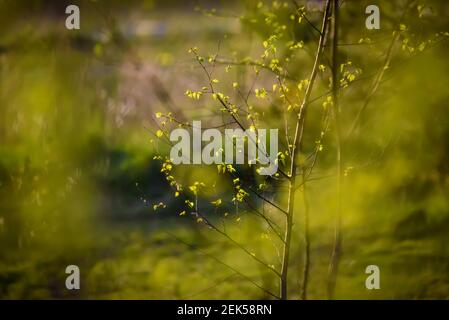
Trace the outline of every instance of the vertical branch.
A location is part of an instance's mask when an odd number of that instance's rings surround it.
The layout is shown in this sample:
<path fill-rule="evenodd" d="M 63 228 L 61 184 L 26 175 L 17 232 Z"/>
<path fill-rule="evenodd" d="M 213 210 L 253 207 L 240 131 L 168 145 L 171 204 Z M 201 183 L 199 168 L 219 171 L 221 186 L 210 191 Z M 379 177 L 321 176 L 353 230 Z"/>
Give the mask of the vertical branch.
<path fill-rule="evenodd" d="M 303 267 L 301 281 L 300 293 L 300 297 L 303 301 L 307 299 L 307 289 L 309 276 L 310 262 L 310 247 L 309 224 L 309 205 L 306 192 L 306 186 L 307 174 L 305 168 L 302 172 L 303 186 L 303 193 L 304 215 L 304 237 L 303 242 L 304 240 Z"/>
<path fill-rule="evenodd" d="M 335 218 L 333 247 L 328 272 L 328 281 L 327 294 L 329 299 L 333 299 L 341 252 L 341 223 L 342 181 L 341 139 L 341 126 L 340 126 L 338 93 L 339 89 L 339 76 L 338 72 L 339 68 L 337 45 L 338 46 L 339 0 L 333 0 L 333 12 L 332 35 L 332 95 L 336 144 L 337 183 L 337 199 Z"/>
<path fill-rule="evenodd" d="M 280 282 L 280 298 L 284 300 L 287 299 L 287 290 L 288 268 L 290 253 L 291 236 L 293 223 L 293 215 L 295 204 L 296 177 L 297 175 L 298 161 L 297 157 L 302 145 L 302 139 L 306 116 L 307 107 L 317 74 L 319 63 L 321 58 L 327 32 L 327 28 L 330 8 L 330 0 L 327 0 L 325 6 L 323 17 L 322 27 L 317 50 L 315 55 L 315 59 L 303 100 L 300 107 L 297 117 L 296 125 L 292 149 L 288 198 L 286 222 L 282 263 Z"/>

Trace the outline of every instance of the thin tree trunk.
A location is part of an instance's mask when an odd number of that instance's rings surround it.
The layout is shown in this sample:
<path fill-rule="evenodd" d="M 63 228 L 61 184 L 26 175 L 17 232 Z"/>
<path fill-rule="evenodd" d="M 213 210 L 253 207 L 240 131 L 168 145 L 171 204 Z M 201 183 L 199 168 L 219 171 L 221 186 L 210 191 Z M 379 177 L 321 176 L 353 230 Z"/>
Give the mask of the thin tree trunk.
<path fill-rule="evenodd" d="M 327 0 L 325 6 L 322 25 L 318 47 L 316 52 L 314 64 L 309 78 L 309 82 L 299 111 L 295 129 L 294 140 L 292 148 L 288 198 L 286 224 L 285 231 L 283 254 L 280 281 L 280 297 L 282 300 L 286 300 L 288 296 L 288 269 L 290 253 L 292 226 L 293 226 L 293 217 L 295 205 L 295 200 L 296 180 L 298 164 L 297 161 L 297 156 L 302 146 L 302 139 L 306 117 L 307 105 L 309 101 L 311 92 L 313 87 L 322 53 L 327 32 L 327 28 L 330 8 L 330 0 Z"/>
<path fill-rule="evenodd" d="M 335 218 L 333 246 L 332 250 L 331 259 L 328 272 L 328 284 L 327 293 L 329 299 L 333 299 L 336 283 L 341 253 L 341 243 L 342 239 L 341 232 L 341 228 L 342 178 L 341 142 L 341 130 L 339 114 L 339 103 L 338 98 L 339 82 L 338 69 L 339 71 L 338 52 L 337 48 L 338 44 L 339 2 L 338 0 L 333 0 L 332 46 L 332 96 L 334 116 L 334 121 L 336 136 L 336 147 L 337 177 L 337 201 Z"/>
<path fill-rule="evenodd" d="M 305 171 L 303 171 L 303 193 L 304 215 L 304 245 L 303 266 L 301 284 L 300 297 L 303 301 L 307 299 L 307 289 L 309 276 L 310 262 L 310 247 L 309 224 L 309 205 L 306 192 L 306 181 L 305 183 L 306 178 Z"/>
<path fill-rule="evenodd" d="M 286 300 L 288 296 L 288 291 L 287 293 L 288 285 L 288 268 L 290 252 L 291 239 L 291 235 L 293 223 L 293 211 L 295 199 L 294 195 L 295 191 L 294 187 L 295 183 L 295 175 L 293 174 L 290 181 L 289 188 L 288 213 L 286 220 L 286 228 L 284 242 L 284 246 L 282 264 L 281 275 L 280 282 L 281 280 L 280 289 L 280 296 L 282 300 Z M 296 165 L 293 169 L 296 170 Z"/>

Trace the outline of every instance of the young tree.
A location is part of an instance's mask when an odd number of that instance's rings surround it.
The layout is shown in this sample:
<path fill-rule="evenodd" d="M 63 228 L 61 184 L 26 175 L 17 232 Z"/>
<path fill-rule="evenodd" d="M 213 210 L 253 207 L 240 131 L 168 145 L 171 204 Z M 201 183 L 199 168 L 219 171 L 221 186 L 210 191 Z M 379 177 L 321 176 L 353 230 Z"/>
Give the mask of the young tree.
<path fill-rule="evenodd" d="M 274 293 L 233 267 L 213 257 L 274 298 L 287 299 L 291 293 L 298 290 L 300 298 L 306 299 L 310 268 L 309 205 L 306 191 L 328 132 L 332 131 L 335 143 L 329 142 L 330 148 L 335 149 L 334 160 L 336 181 L 334 238 L 330 257 L 327 292 L 329 297 L 333 299 L 342 247 L 342 195 L 344 187 L 344 167 L 342 150 L 344 133 L 341 117 L 342 108 L 341 95 L 351 86 L 361 80 L 375 78 L 362 105 L 355 114 L 348 115 L 350 125 L 345 136 L 353 135 L 361 116 L 378 88 L 391 61 L 394 47 L 401 37 L 405 39 L 405 30 L 401 22 L 408 9 L 415 4 L 408 2 L 401 18 L 390 23 L 392 35 L 379 70 L 365 77 L 361 77 L 362 69 L 354 65 L 347 49 L 343 54 L 340 48 L 345 46 L 340 26 L 341 0 L 325 0 L 316 8 L 300 4 L 295 1 L 282 3 L 275 1 L 270 6 L 261 2 L 240 19 L 244 25 L 256 25 L 269 34 L 262 43 L 262 54 L 256 59 L 249 57 L 242 59 L 221 57 L 219 44 L 217 52 L 205 58 L 197 47 L 189 49 L 206 80 L 204 86 L 187 90 L 185 95 L 195 100 L 212 101 L 214 118 L 207 120 L 208 128 L 222 129 L 236 128 L 248 133 L 255 132 L 261 128 L 282 128 L 277 156 L 278 172 L 265 176 L 259 176 L 261 159 L 269 150 L 249 133 L 246 137 L 246 145 L 255 144 L 259 155 L 254 162 L 246 165 L 236 165 L 225 163 L 223 154 L 216 155 L 218 174 L 228 176 L 233 185 L 231 197 L 203 200 L 211 195 L 205 191 L 217 187 L 198 180 L 186 187 L 182 178 L 177 177 L 172 157 L 161 155 L 157 157 L 162 163 L 162 171 L 170 185 L 175 189 L 175 197 L 185 196 L 186 209 L 179 215 L 188 215 L 218 234 L 273 274 L 279 281 L 279 293 Z M 237 215 L 243 211 L 252 213 L 266 225 L 273 240 L 281 245 L 281 261 L 277 267 L 272 261 L 267 262 L 233 237 L 227 230 L 225 221 L 231 216 L 228 211 L 230 205 L 234 206 Z M 290 262 L 292 253 L 293 227 L 298 218 L 298 201 L 302 198 L 303 265 L 299 290 L 289 287 Z M 170 113 L 157 112 L 158 126 L 155 136 L 172 146 L 171 131 L 175 128 L 186 128 L 195 132 L 195 125 Z M 225 72 L 232 68 L 244 69 L 249 68 L 254 71 L 254 79 L 247 85 L 231 80 L 231 88 L 216 74 L 218 69 L 224 67 Z M 234 142 L 232 154 L 242 152 L 241 146 Z M 363 38 L 356 45 L 371 45 L 371 39 Z M 322 102 L 322 108 L 310 108 L 314 102 Z M 209 212 L 223 212 L 219 220 Z M 157 209 L 165 204 L 159 203 L 153 207 Z M 214 11 L 203 11 L 208 14 L 218 14 Z M 243 148 L 243 152 L 248 156 L 248 149 Z M 255 84 L 265 83 L 261 88 Z M 311 115 L 314 123 L 309 125 Z M 223 184 L 227 180 L 220 178 Z"/>

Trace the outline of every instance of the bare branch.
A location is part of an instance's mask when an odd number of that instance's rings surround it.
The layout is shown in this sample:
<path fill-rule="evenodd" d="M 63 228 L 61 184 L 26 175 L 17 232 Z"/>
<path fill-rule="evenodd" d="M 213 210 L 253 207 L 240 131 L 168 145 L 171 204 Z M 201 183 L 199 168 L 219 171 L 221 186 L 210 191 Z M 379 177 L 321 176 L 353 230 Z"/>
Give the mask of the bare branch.
<path fill-rule="evenodd" d="M 188 243 L 172 234 L 173 233 L 165 232 L 169 235 L 178 241 L 187 246 L 214 260 L 220 264 L 226 267 L 242 277 L 267 294 L 277 299 L 279 299 L 279 297 L 275 294 L 264 288 L 249 277 L 245 275 L 233 267 L 224 262 L 216 257 L 200 249 L 196 246 Z"/>
<path fill-rule="evenodd" d="M 231 237 L 225 232 L 221 230 L 212 223 L 202 214 L 197 210 L 196 214 L 203 219 L 204 222 L 212 229 L 224 237 L 237 247 L 241 249 L 243 251 L 253 259 L 274 273 L 278 276 L 280 276 L 280 273 L 265 262 L 260 259 L 254 254 L 252 253 L 242 245 L 235 240 Z"/>

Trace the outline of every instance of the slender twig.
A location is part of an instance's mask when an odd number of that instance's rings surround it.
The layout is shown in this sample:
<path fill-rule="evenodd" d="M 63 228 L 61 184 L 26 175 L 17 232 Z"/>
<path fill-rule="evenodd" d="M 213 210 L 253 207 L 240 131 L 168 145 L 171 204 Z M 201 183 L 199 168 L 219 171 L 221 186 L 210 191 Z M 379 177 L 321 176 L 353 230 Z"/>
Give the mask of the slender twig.
<path fill-rule="evenodd" d="M 260 259 L 241 244 L 235 240 L 225 232 L 220 229 L 217 227 L 212 223 L 202 214 L 197 209 L 196 213 L 198 216 L 202 218 L 206 225 L 224 237 L 237 247 L 240 249 L 257 262 L 265 267 L 280 277 L 280 273 L 275 269 Z"/>
<path fill-rule="evenodd" d="M 378 89 L 382 79 L 385 73 L 389 66 L 391 60 L 392 54 L 392 50 L 395 44 L 399 37 L 399 32 L 396 32 L 391 41 L 388 47 L 384 61 L 381 68 L 373 82 L 371 89 L 354 119 L 349 131 L 348 130 L 347 136 L 351 136 L 351 135 L 356 128 L 362 114 L 368 106 L 374 95 Z"/>
<path fill-rule="evenodd" d="M 216 60 L 217 65 L 218 64 L 226 65 L 243 66 L 251 66 L 258 67 L 267 71 L 275 75 L 276 76 L 285 76 L 275 70 L 277 69 L 273 70 L 268 64 L 262 63 L 261 62 L 248 59 L 242 60 L 230 60 L 221 58 Z M 300 79 L 298 79 L 290 75 L 286 75 L 285 78 L 291 80 L 296 81 Z"/>
<path fill-rule="evenodd" d="M 305 182 L 306 178 L 306 171 L 302 169 L 303 179 L 303 190 L 302 190 L 304 209 L 304 228 L 303 241 L 304 241 L 303 266 L 301 284 L 300 296 L 302 300 L 307 300 L 307 292 L 309 275 L 310 265 L 310 245 L 309 222 L 309 205 L 306 192 L 306 186 Z"/>
<path fill-rule="evenodd" d="M 387 69 L 388 69 L 391 61 L 393 48 L 400 36 L 400 32 L 396 29 L 393 33 L 393 36 L 387 50 L 382 66 L 375 79 L 373 83 L 370 91 L 363 103 L 356 116 L 347 134 L 348 137 L 353 133 L 356 128 L 362 114 L 368 106 L 377 90 Z M 408 0 L 402 13 L 399 19 L 398 24 L 403 20 L 407 12 L 412 6 L 416 1 L 414 0 Z"/>
<path fill-rule="evenodd" d="M 245 198 L 245 202 L 251 210 L 251 211 L 255 213 L 263 219 L 264 219 L 270 228 L 280 240 L 282 243 L 284 240 L 279 232 L 275 227 L 279 228 L 274 222 L 269 219 L 266 215 L 262 213 L 258 210 L 250 203 Z"/>
<path fill-rule="evenodd" d="M 216 288 L 217 287 L 226 282 L 230 280 L 238 275 L 240 276 L 241 275 L 233 271 L 233 273 L 219 280 L 210 286 L 202 289 L 201 290 L 191 294 L 187 296 L 182 297 L 180 300 L 183 300 L 190 299 L 204 293 Z"/>
<path fill-rule="evenodd" d="M 309 20 L 305 14 L 301 14 L 300 16 L 305 19 L 305 20 L 312 28 L 313 29 L 317 32 L 319 36 L 323 36 L 322 31 L 321 31 Z M 292 2 L 296 8 L 298 12 L 301 8 L 297 2 L 296 0 L 292 0 Z M 299 13 L 298 14 L 299 16 Z"/>
<path fill-rule="evenodd" d="M 287 211 L 276 204 L 262 195 L 258 192 L 252 188 L 250 188 L 248 189 L 252 192 L 259 198 L 272 206 L 277 209 L 285 215 L 287 215 Z"/>
<path fill-rule="evenodd" d="M 217 262 L 222 265 L 233 271 L 252 284 L 267 294 L 277 299 L 279 299 L 279 297 L 275 294 L 264 288 L 256 282 L 233 267 L 214 256 L 200 249 L 196 246 L 189 243 L 177 237 L 171 233 L 167 232 L 165 232 L 175 239 L 185 245 L 216 261 Z"/>

